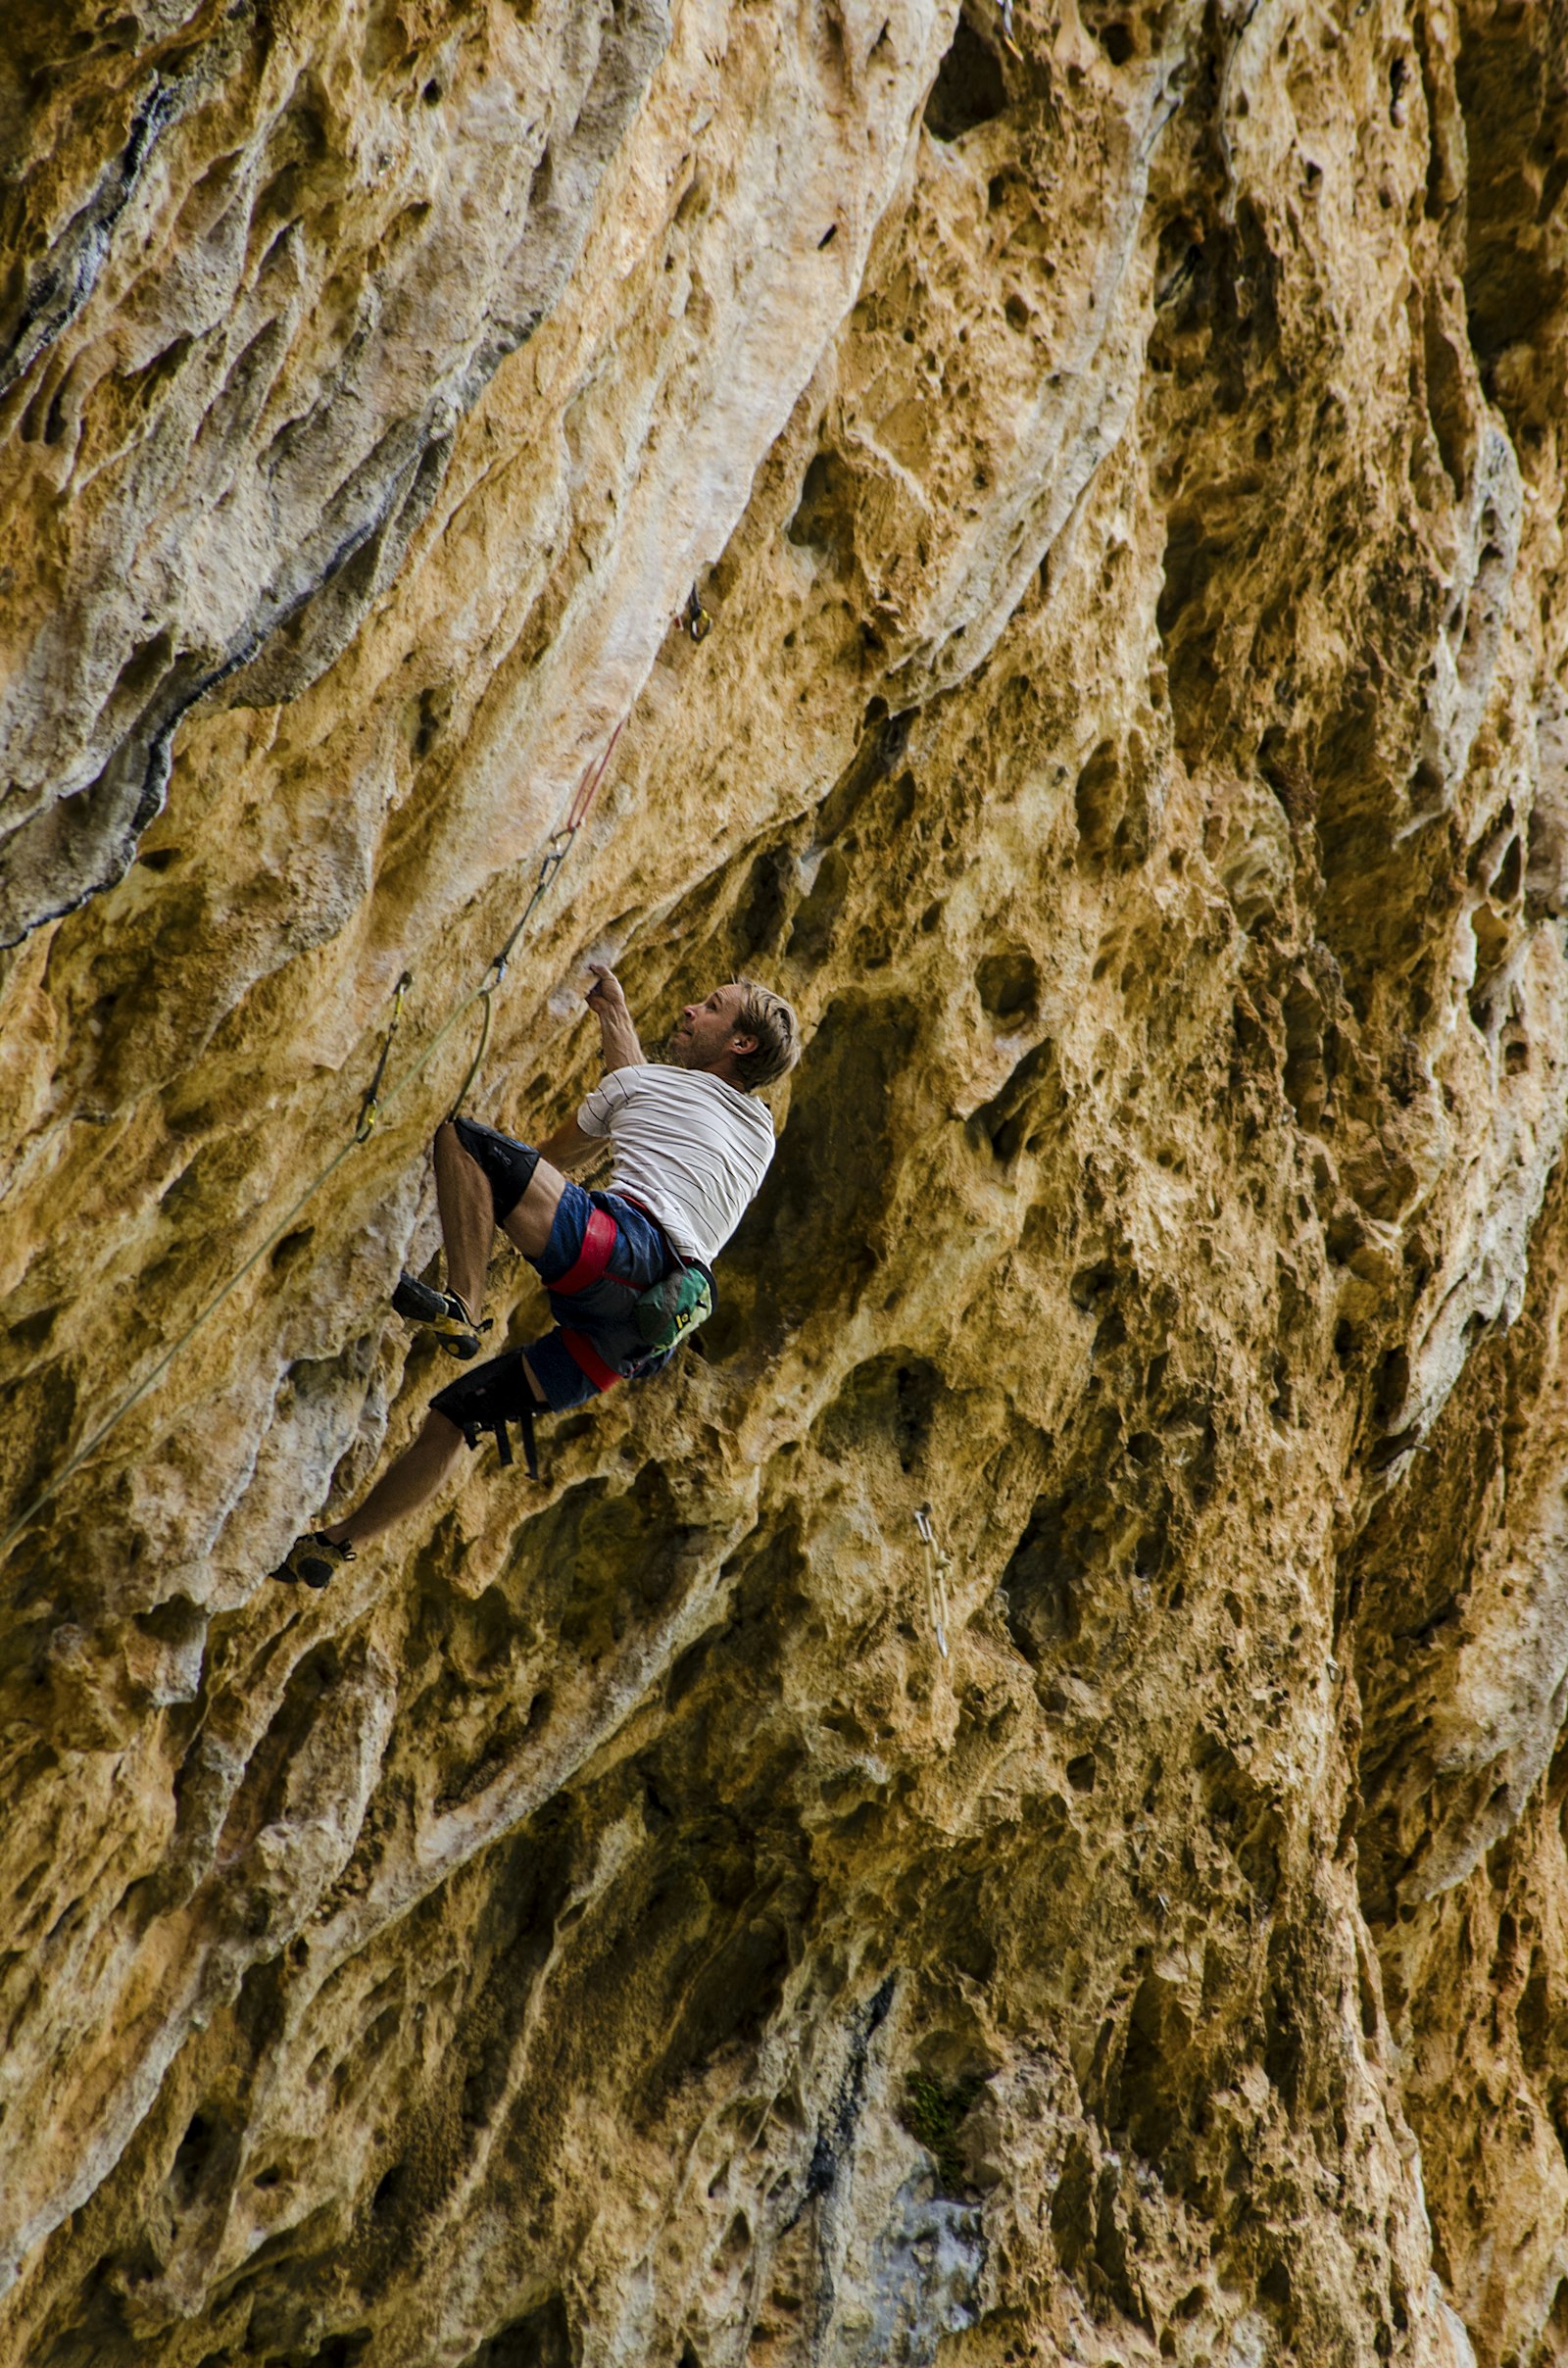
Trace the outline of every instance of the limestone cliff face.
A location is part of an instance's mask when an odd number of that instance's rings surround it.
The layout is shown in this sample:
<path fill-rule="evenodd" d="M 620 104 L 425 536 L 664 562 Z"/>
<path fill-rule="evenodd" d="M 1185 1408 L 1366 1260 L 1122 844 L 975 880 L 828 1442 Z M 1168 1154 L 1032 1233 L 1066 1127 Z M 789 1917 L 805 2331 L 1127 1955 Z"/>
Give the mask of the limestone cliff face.
<path fill-rule="evenodd" d="M 1568 2356 L 1568 706 L 1563 528 L 1568 23 L 1546 2 L 802 0 L 14 0 L 0 33 L 1 1140 L 6 1638 L 0 2355 L 42 2368 L 993 2367 L 1031 2362 L 1545 2364 Z M 745 967 L 789 992 L 810 1029 L 768 1184 L 721 1265 L 722 1308 L 664 1377 L 551 1426 L 544 1485 L 480 1455 L 431 1515 L 308 1601 L 264 1577 L 300 1527 L 352 1499 L 450 1370 L 387 1312 L 390 1284 L 437 1249 L 425 1142 L 462 1077 L 477 1019 L 456 1032 L 80 1469 L 36 1501 L 352 1135 L 402 973 L 413 978 L 388 1078 L 404 1078 L 509 931 L 573 786 L 621 727 L 593 814 L 507 975 L 474 1108 L 522 1134 L 558 1123 L 596 1072 L 582 963 L 613 957 L 650 1041 L 689 991 Z M 954 1566 L 943 1654 L 913 1515 L 927 1502 Z M 526 1267 L 498 1257 L 491 1307 L 523 1340 L 540 1314 Z"/>

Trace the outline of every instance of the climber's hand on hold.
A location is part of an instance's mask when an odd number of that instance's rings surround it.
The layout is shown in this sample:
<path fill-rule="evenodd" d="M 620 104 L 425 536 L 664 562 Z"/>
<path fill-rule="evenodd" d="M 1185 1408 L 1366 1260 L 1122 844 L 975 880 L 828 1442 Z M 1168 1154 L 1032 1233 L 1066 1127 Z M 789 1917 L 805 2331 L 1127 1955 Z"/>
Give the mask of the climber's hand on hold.
<path fill-rule="evenodd" d="M 607 1070 L 645 1064 L 646 1059 L 631 1020 L 622 988 L 612 969 L 602 963 L 590 963 L 595 983 L 587 991 L 586 1002 L 600 1023 L 604 1062 Z"/>
<path fill-rule="evenodd" d="M 588 990 L 586 1000 L 597 1015 L 603 1016 L 607 1010 L 626 1011 L 624 992 L 612 969 L 603 963 L 589 963 L 595 982 Z"/>

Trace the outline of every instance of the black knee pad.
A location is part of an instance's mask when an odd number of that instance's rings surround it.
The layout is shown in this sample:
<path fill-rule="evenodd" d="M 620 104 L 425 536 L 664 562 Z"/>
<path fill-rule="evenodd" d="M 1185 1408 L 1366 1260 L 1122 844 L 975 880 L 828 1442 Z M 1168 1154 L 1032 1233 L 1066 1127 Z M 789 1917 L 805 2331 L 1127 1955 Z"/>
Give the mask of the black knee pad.
<path fill-rule="evenodd" d="M 509 1137 L 476 1121 L 461 1116 L 452 1121 L 462 1146 L 480 1166 L 490 1184 L 496 1223 L 502 1224 L 525 1194 L 541 1157 L 536 1148 Z"/>
<path fill-rule="evenodd" d="M 529 1477 L 539 1478 L 533 1427 L 535 1416 L 548 1410 L 534 1398 L 520 1351 L 509 1351 L 476 1366 L 435 1394 L 429 1407 L 460 1427 L 470 1450 L 478 1446 L 481 1435 L 487 1431 L 495 1438 L 500 1462 L 505 1466 L 514 1462 L 507 1423 L 515 1423 L 520 1431 Z"/>

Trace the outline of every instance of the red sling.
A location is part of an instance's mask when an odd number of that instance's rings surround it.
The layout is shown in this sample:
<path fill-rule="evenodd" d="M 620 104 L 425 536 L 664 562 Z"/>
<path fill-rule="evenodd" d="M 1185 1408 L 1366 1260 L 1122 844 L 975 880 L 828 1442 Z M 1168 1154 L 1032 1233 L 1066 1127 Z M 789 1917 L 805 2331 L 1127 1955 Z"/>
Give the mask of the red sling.
<path fill-rule="evenodd" d="M 552 1292 L 564 1296 L 573 1296 L 602 1278 L 605 1273 L 617 1237 L 617 1227 L 608 1212 L 596 1206 L 592 1209 L 585 1226 L 582 1247 L 576 1259 L 564 1276 L 546 1287 Z"/>
<path fill-rule="evenodd" d="M 561 1339 L 574 1362 L 598 1391 L 604 1392 L 623 1377 L 602 1357 L 583 1333 L 562 1326 Z"/>
<path fill-rule="evenodd" d="M 547 1288 L 553 1293 L 570 1298 L 604 1277 L 617 1238 L 617 1227 L 610 1214 L 596 1205 L 586 1222 L 581 1252 L 565 1274 Z M 581 1332 L 562 1325 L 561 1340 L 575 1363 L 597 1390 L 603 1392 L 621 1378 Z M 620 1285 L 635 1294 L 635 1285 Z"/>

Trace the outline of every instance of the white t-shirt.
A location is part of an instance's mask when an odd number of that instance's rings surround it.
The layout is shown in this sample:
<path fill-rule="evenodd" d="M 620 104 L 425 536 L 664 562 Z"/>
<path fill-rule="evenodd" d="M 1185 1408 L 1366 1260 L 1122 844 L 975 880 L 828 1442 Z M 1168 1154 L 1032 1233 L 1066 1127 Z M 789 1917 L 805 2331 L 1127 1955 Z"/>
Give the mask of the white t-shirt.
<path fill-rule="evenodd" d="M 653 1212 L 681 1254 L 710 1265 L 760 1187 L 775 1149 L 774 1126 L 767 1107 L 708 1072 L 654 1062 L 612 1070 L 587 1096 L 576 1120 L 584 1134 L 612 1137 L 614 1154 L 611 1190 L 625 1192 Z"/>

